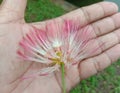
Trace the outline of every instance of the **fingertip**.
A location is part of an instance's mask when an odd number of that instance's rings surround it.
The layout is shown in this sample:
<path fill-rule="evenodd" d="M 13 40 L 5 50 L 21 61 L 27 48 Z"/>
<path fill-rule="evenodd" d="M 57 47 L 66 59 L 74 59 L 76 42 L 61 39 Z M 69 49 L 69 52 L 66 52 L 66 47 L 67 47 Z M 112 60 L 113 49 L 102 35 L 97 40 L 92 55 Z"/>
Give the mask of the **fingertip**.
<path fill-rule="evenodd" d="M 113 2 L 105 1 L 103 2 L 98 3 L 103 7 L 103 8 L 106 15 L 111 15 L 113 12 L 113 14 L 118 12 L 119 9 L 117 4 Z"/>
<path fill-rule="evenodd" d="M 116 29 L 119 28 L 120 28 L 120 22 L 119 17 L 120 19 L 120 13 L 118 13 L 114 14 L 111 18 L 113 19 Z"/>
<path fill-rule="evenodd" d="M 94 64 L 93 63 L 93 59 L 92 58 L 84 60 L 81 62 L 80 63 L 78 67 L 81 80 L 85 79 L 97 73 L 97 71 Z"/>

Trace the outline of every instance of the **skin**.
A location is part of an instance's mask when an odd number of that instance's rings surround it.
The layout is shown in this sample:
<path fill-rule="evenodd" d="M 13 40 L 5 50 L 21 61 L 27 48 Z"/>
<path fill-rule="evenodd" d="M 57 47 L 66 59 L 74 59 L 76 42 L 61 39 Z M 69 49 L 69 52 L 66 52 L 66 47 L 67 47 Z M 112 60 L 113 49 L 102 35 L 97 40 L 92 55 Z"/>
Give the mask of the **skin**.
<path fill-rule="evenodd" d="M 119 19 L 120 17 L 120 13 L 118 13 L 118 7 L 114 3 L 108 2 L 103 2 L 92 5 L 78 9 L 62 16 L 55 19 L 48 20 L 48 21 L 32 23 L 26 23 L 24 19 L 24 13 L 27 2 L 27 0 L 15 0 L 3 0 L 3 2 L 0 8 L 0 93 L 62 93 L 61 87 L 61 83 L 60 72 L 55 73 L 49 76 L 33 78 L 22 81 L 20 78 L 25 75 L 28 75 L 33 72 L 37 71 L 41 68 L 41 64 L 40 63 L 30 62 L 23 62 L 23 60 L 19 59 L 17 56 L 16 52 L 19 47 L 18 44 L 21 39 L 25 34 L 26 33 L 28 33 L 30 28 L 31 28 L 31 24 L 39 28 L 44 28 L 46 22 L 53 21 L 53 20 L 58 21 L 62 19 L 71 19 L 76 18 L 81 21 L 81 25 L 83 26 L 87 24 L 91 24 L 90 25 L 93 30 L 93 37 L 95 41 L 95 45 L 97 48 L 100 44 L 105 43 L 94 53 L 93 53 L 85 59 L 78 64 L 68 70 L 66 70 L 66 74 L 65 76 L 66 80 L 67 90 L 68 91 L 83 79 L 87 78 L 93 75 L 107 67 L 117 60 L 120 56 L 120 43 L 119 45 L 120 37 L 120 23 Z"/>

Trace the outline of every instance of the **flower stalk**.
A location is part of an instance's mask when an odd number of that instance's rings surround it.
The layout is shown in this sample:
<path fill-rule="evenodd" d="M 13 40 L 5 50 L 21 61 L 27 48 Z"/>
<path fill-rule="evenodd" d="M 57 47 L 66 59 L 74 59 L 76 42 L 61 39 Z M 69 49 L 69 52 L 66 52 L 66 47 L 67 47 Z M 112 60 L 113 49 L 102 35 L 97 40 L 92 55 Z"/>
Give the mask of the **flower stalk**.
<path fill-rule="evenodd" d="M 62 87 L 63 93 L 66 93 L 66 89 L 65 78 L 65 66 L 63 62 L 61 65 L 61 73 L 62 83 Z"/>

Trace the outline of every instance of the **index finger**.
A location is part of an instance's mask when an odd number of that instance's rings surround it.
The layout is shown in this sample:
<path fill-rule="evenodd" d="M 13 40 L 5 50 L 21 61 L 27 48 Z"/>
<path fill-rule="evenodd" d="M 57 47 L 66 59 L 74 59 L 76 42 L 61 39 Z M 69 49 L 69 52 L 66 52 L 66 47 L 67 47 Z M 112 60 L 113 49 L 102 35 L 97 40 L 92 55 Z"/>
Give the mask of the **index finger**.
<path fill-rule="evenodd" d="M 102 2 L 95 4 L 81 8 L 67 14 L 63 16 L 62 15 L 63 19 L 71 19 L 80 20 L 81 26 L 83 26 L 95 21 L 99 20 L 100 19 L 114 14 L 118 12 L 118 7 L 115 3 L 111 2 Z"/>

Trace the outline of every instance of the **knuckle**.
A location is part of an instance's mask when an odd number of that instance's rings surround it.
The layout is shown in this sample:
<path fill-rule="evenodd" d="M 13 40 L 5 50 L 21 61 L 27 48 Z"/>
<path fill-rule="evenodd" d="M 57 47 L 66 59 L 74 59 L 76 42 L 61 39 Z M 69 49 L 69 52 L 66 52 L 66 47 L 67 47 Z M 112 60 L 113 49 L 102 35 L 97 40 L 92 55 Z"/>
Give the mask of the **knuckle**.
<path fill-rule="evenodd" d="M 86 20 L 88 21 L 86 22 L 90 22 L 91 21 L 91 17 L 89 11 L 84 7 L 82 8 L 81 9 L 84 15 Z"/>

